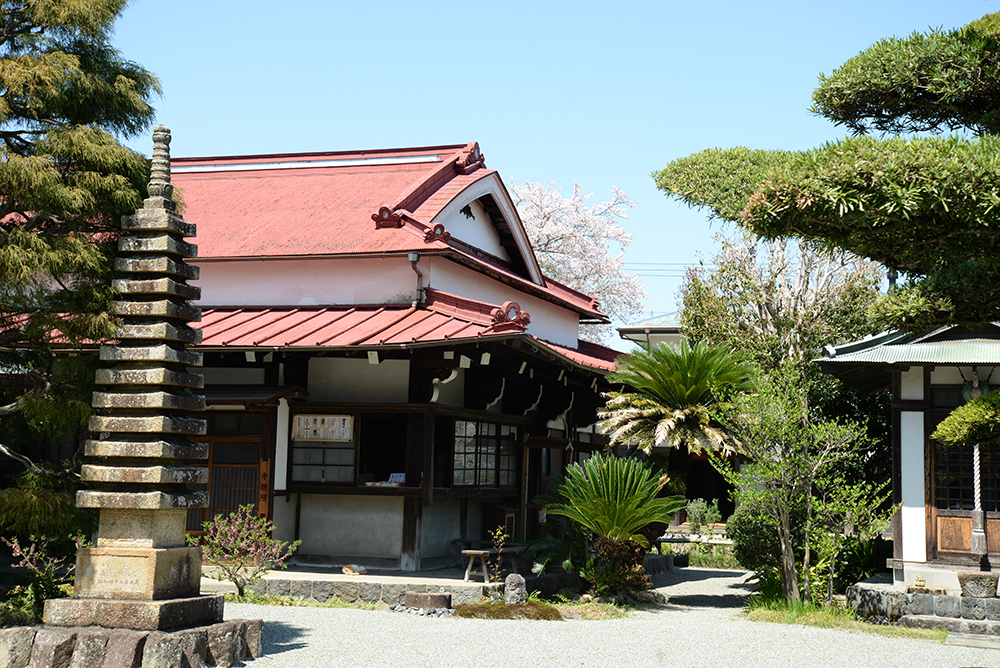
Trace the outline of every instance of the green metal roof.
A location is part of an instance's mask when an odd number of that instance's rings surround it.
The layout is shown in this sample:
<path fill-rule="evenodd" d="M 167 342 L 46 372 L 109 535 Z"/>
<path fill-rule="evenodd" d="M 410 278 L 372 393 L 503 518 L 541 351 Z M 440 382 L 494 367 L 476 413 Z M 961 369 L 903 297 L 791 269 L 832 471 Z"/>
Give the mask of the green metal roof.
<path fill-rule="evenodd" d="M 970 330 L 959 327 L 941 327 L 930 332 L 918 335 L 894 333 L 885 333 L 856 342 L 837 346 L 827 346 L 823 357 L 815 361 L 825 364 L 1000 364 L 1000 328 L 994 327 L 981 330 Z"/>

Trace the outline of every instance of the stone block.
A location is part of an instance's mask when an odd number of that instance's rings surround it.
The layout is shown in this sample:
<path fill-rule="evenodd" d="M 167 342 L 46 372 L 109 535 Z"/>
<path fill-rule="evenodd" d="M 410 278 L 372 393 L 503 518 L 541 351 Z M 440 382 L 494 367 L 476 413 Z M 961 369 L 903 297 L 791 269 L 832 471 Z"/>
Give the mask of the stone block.
<path fill-rule="evenodd" d="M 937 617 L 957 618 L 961 617 L 961 597 L 946 595 L 935 596 L 934 610 Z"/>
<path fill-rule="evenodd" d="M 202 342 L 202 332 L 185 325 L 177 325 L 166 322 L 156 322 L 154 323 L 127 323 L 120 326 L 117 333 L 120 340 L 174 341 L 194 345 Z"/>
<path fill-rule="evenodd" d="M 268 580 L 267 590 L 267 594 L 271 596 L 290 596 L 290 589 L 291 583 L 289 580 L 277 579 Z"/>
<path fill-rule="evenodd" d="M 161 385 L 183 387 L 193 389 L 204 388 L 204 378 L 201 374 L 181 372 L 162 368 L 116 368 L 114 369 L 98 369 L 95 374 L 96 383 L 103 385 Z"/>
<path fill-rule="evenodd" d="M 52 631 L 43 629 L 36 633 L 31 653 L 30 668 L 68 668 L 71 660 L 77 634 Z"/>
<path fill-rule="evenodd" d="M 986 618 L 986 610 L 985 599 L 972 597 L 961 596 L 961 617 L 968 620 L 982 620 Z"/>
<path fill-rule="evenodd" d="M 207 644 L 208 650 L 205 661 L 210 665 L 215 665 L 225 667 L 233 666 L 237 660 L 237 645 L 238 625 L 232 621 L 211 625 L 207 630 Z"/>
<path fill-rule="evenodd" d="M 484 587 L 457 587 L 452 589 L 452 605 L 472 603 L 479 601 L 483 596 Z"/>
<path fill-rule="evenodd" d="M 199 627 L 191 629 L 186 629 L 174 632 L 174 636 L 180 640 L 183 654 L 183 658 L 180 665 L 185 668 L 200 668 L 205 665 L 205 658 L 207 654 L 207 639 L 208 635 L 205 627 Z"/>
<path fill-rule="evenodd" d="M 91 405 L 96 408 L 148 409 L 201 411 L 205 410 L 205 397 L 200 395 L 184 395 L 161 391 L 145 392 L 96 392 L 92 394 Z"/>
<path fill-rule="evenodd" d="M 998 580 L 1000 573 L 971 571 L 973 572 L 959 571 L 957 575 L 962 592 L 962 597 L 992 598 L 997 596 Z"/>
<path fill-rule="evenodd" d="M 382 602 L 391 605 L 395 603 L 403 603 L 405 592 L 405 585 L 387 584 L 382 584 L 381 598 Z"/>
<path fill-rule="evenodd" d="M 197 258 L 197 245 L 185 242 L 167 234 L 149 237 L 123 237 L 119 239 L 118 248 L 122 253 L 165 253 L 180 256 L 186 258 Z"/>
<path fill-rule="evenodd" d="M 112 633 L 108 640 L 106 656 L 104 665 L 108 668 L 138 668 L 141 664 L 142 653 L 146 640 L 147 634 L 130 631 L 120 631 Z"/>
<path fill-rule="evenodd" d="M 201 563 L 201 548 L 195 547 L 143 548 L 97 547 L 93 548 L 81 548 L 78 552 L 75 591 L 76 597 L 83 598 L 153 600 L 194 597 L 200 593 Z"/>
<path fill-rule="evenodd" d="M 91 431 L 97 433 L 110 433 L 167 434 L 189 436 L 195 436 L 204 435 L 206 431 L 205 421 L 185 417 L 156 415 L 144 416 L 111 416 L 92 416 L 89 421 L 88 426 Z"/>
<path fill-rule="evenodd" d="M 165 273 L 193 280 L 198 280 L 200 273 L 199 268 L 183 262 L 179 262 L 171 258 L 162 256 L 160 257 L 134 257 L 130 258 L 120 257 L 115 259 L 115 271 L 125 273 Z"/>
<path fill-rule="evenodd" d="M 991 599 L 986 599 L 986 615 L 988 620 L 1000 620 L 1000 598 L 995 598 Z"/>
<path fill-rule="evenodd" d="M 360 588 L 358 582 L 350 582 L 334 581 L 334 595 L 339 599 L 348 602 L 354 602 L 358 600 Z"/>
<path fill-rule="evenodd" d="M 963 627 L 964 620 L 948 617 L 916 615 L 907 615 L 900 619 L 900 625 L 912 628 L 924 628 L 928 629 L 941 628 L 945 628 L 953 632 L 960 632 Z"/>
<path fill-rule="evenodd" d="M 312 588 L 313 582 L 308 580 L 294 580 L 290 582 L 290 596 L 301 598 L 310 598 L 312 595 Z"/>
<path fill-rule="evenodd" d="M 906 614 L 911 615 L 934 615 L 934 596 L 929 594 L 914 594 L 909 597 L 910 599 L 906 610 Z"/>
<path fill-rule="evenodd" d="M 986 635 L 990 625 L 989 622 L 984 621 L 968 620 L 966 623 L 967 632 L 970 633 L 980 635 Z"/>
<path fill-rule="evenodd" d="M 153 511 L 147 510 L 103 509 L 100 513 L 97 547 L 154 548 L 185 546 L 185 535 L 187 510 L 179 509 Z"/>
<path fill-rule="evenodd" d="M 907 594 L 900 592 L 884 592 L 883 599 L 884 613 L 890 621 L 895 621 L 905 615 L 908 602 Z"/>
<path fill-rule="evenodd" d="M 251 658 L 260 658 L 263 654 L 263 620 L 258 619 L 246 620 L 246 631 L 245 638 L 247 650 L 247 655 Z"/>
<path fill-rule="evenodd" d="M 363 582 L 359 582 L 359 600 L 364 603 L 375 604 L 381 600 L 382 594 L 382 586 L 380 583 L 368 582 L 361 581 Z"/>
<path fill-rule="evenodd" d="M 452 597 L 450 593 L 425 592 L 406 592 L 404 602 L 407 607 L 416 608 L 450 608 Z"/>
<path fill-rule="evenodd" d="M 199 300 L 202 292 L 199 288 L 181 283 L 165 277 L 154 279 L 113 279 L 113 288 L 123 295 L 135 294 L 146 295 L 164 295 L 185 300 Z"/>
<path fill-rule="evenodd" d="M 112 309 L 115 314 L 128 318 L 135 317 L 165 318 L 186 321 L 199 321 L 201 317 L 201 308 L 180 305 L 168 300 L 147 302 L 117 301 L 112 303 Z"/>
<path fill-rule="evenodd" d="M 107 648 L 110 637 L 110 632 L 106 630 L 98 630 L 88 629 L 78 633 L 71 661 L 70 668 L 100 668 L 104 666 L 107 652 Z"/>
<path fill-rule="evenodd" d="M 30 661 L 32 648 L 36 632 L 34 628 L 24 627 L 14 627 L 0 630 L 0 665 L 4 668 L 25 668 Z"/>
<path fill-rule="evenodd" d="M 95 490 L 78 490 L 76 497 L 76 506 L 82 508 L 115 509 L 155 510 L 202 508 L 208 507 L 209 496 L 207 491 L 187 491 L 175 493 L 169 493 L 160 491 L 140 492 L 130 492 Z"/>
<path fill-rule="evenodd" d="M 156 231 L 173 232 L 182 236 L 189 237 L 196 237 L 195 224 L 186 222 L 177 214 L 164 208 L 143 208 L 136 211 L 134 215 L 123 216 L 121 220 L 122 229 L 128 231 Z"/>
<path fill-rule="evenodd" d="M 177 348 L 165 343 L 157 345 L 101 345 L 99 356 L 102 361 L 115 362 L 159 362 L 171 364 L 181 364 L 187 366 L 201 366 L 203 361 L 203 354 L 190 351 L 184 348 Z M 145 301 L 135 305 L 146 305 Z"/>
<path fill-rule="evenodd" d="M 146 631 L 176 629 L 216 623 L 222 621 L 224 600 L 222 595 L 203 596 L 155 601 L 64 598 L 46 600 L 43 616 L 44 623 L 53 626 L 98 626 L 115 629 L 133 629 Z"/>
<path fill-rule="evenodd" d="M 176 668 L 181 666 L 184 652 L 182 639 L 174 635 L 160 632 L 153 632 L 147 637 L 142 656 L 141 668 Z"/>
<path fill-rule="evenodd" d="M 251 584 L 246 587 L 246 589 L 255 593 L 259 595 L 264 596 L 268 594 L 268 580 L 264 579 L 257 582 Z"/>
<path fill-rule="evenodd" d="M 148 440 L 108 440 L 102 441 L 90 439 L 85 442 L 85 452 L 88 456 L 101 457 L 127 457 L 185 459 L 208 459 L 208 445 L 204 443 L 194 443 L 185 439 L 179 439 L 171 441 L 154 439 Z"/>

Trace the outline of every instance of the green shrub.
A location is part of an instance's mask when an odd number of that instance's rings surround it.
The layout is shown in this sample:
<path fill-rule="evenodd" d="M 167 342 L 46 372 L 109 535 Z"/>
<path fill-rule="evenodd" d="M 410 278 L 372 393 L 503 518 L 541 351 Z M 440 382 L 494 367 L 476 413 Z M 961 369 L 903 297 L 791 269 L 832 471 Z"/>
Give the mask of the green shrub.
<path fill-rule="evenodd" d="M 779 566 L 781 551 L 777 530 L 774 521 L 752 503 L 744 503 L 739 505 L 734 513 L 727 521 L 726 528 L 732 542 L 732 555 L 741 566 L 747 570 L 758 571 Z M 804 543 L 804 511 L 799 511 L 792 514 L 792 532 L 797 554 Z"/>
<path fill-rule="evenodd" d="M 701 526 L 709 526 L 721 521 L 721 514 L 718 504 L 718 499 L 714 499 L 711 504 L 706 503 L 705 499 L 699 498 L 689 502 L 686 508 L 687 521 L 690 525 L 690 533 L 698 533 Z"/>

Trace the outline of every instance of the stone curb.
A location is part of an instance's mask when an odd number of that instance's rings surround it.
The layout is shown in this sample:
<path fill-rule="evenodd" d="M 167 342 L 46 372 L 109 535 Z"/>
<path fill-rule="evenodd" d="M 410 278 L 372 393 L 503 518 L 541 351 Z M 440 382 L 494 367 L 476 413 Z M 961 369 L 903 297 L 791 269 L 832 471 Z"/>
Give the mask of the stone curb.
<path fill-rule="evenodd" d="M 26 668 L 30 667 L 60 668 L 101 668 L 107 666 L 126 666 L 138 668 L 175 668 L 179 666 L 212 666 L 229 667 L 262 656 L 262 619 L 252 620 L 233 620 L 212 625 L 169 632 L 120 630 L 95 627 L 14 627 L 0 630 L 0 668 Z"/>

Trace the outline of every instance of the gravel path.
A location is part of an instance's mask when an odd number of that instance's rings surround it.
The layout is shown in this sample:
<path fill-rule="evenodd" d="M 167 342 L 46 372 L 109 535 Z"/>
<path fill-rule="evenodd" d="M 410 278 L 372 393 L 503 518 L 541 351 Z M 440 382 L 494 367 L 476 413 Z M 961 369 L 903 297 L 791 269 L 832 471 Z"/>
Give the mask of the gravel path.
<path fill-rule="evenodd" d="M 748 622 L 738 617 L 741 596 L 747 592 L 741 572 L 683 568 L 663 590 L 672 602 L 663 609 L 616 620 L 570 620 L 562 622 L 469 620 L 453 618 L 436 619 L 388 612 L 345 609 L 280 607 L 226 604 L 226 618 L 264 618 L 266 656 L 246 664 L 252 668 L 305 668 L 329 666 L 401 666 L 410 667 L 468 666 L 478 668 L 518 668 L 586 666 L 754 668 L 777 666 L 894 668 L 1000 666 L 1000 650 L 948 646 L 928 641 L 884 638 L 876 635 L 789 625 Z"/>

